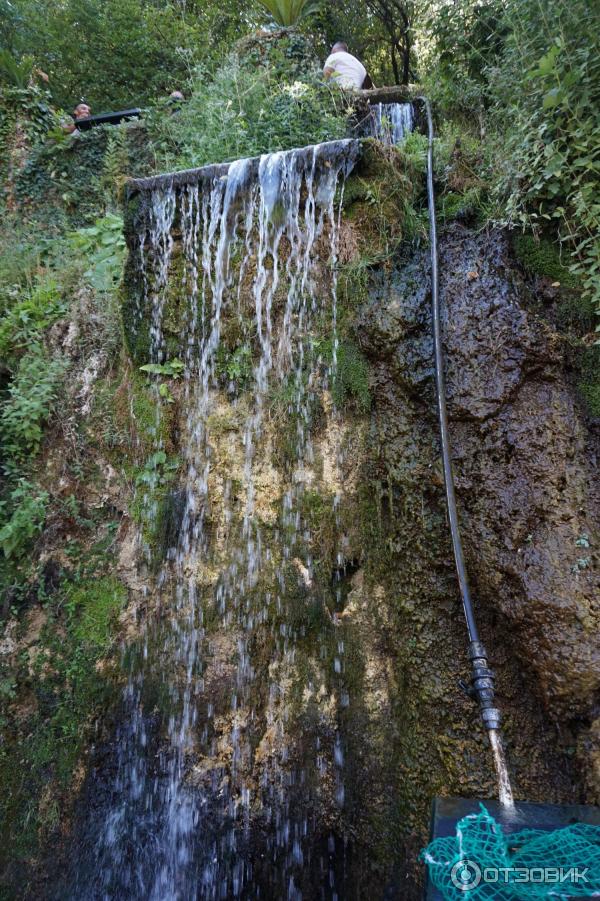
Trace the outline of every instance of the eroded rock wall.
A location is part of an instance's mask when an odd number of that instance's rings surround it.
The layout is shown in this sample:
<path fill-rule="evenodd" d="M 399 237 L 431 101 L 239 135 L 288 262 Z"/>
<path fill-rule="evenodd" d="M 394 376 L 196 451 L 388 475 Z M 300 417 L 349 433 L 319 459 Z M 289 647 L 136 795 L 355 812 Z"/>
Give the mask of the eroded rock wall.
<path fill-rule="evenodd" d="M 580 756 L 579 766 L 587 773 L 588 801 L 597 797 L 592 748 L 599 676 L 597 616 L 598 578 L 594 563 L 598 537 L 597 463 L 593 445 L 563 369 L 559 336 L 525 306 L 527 296 L 513 268 L 505 238 L 497 233 L 478 235 L 456 226 L 442 237 L 440 264 L 451 439 L 463 537 L 485 643 L 499 675 L 499 696 L 518 797 L 582 797 L 578 776 L 560 763 L 574 755 L 578 740 L 589 752 Z M 438 513 L 443 519 L 431 381 L 427 255 L 415 256 L 391 280 L 388 288 L 366 308 L 359 330 L 362 346 L 372 362 L 375 375 L 375 417 L 383 423 L 388 468 L 415 470 L 419 493 L 434 499 Z M 457 702 L 453 666 L 464 657 L 464 637 L 452 632 L 462 619 L 447 561 L 445 595 L 439 602 L 437 617 L 447 631 L 432 643 L 433 665 L 450 690 L 443 703 L 451 709 Z M 451 555 L 442 527 L 434 545 L 442 559 Z M 414 447 L 418 435 L 426 435 L 425 446 Z M 448 737 L 452 730 L 435 728 L 435 733 Z M 417 421 L 405 426 L 410 415 Z"/>

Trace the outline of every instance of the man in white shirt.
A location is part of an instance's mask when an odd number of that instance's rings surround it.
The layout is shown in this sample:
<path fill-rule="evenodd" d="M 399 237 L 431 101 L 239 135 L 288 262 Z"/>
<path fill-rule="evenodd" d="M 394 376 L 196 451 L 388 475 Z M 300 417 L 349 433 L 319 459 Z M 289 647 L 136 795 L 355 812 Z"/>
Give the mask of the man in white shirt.
<path fill-rule="evenodd" d="M 323 71 L 325 79 L 332 79 L 341 87 L 348 89 L 360 89 L 366 86 L 364 80 L 369 80 L 367 71 L 359 59 L 348 52 L 348 46 L 342 42 L 337 42 L 333 46 L 330 54 L 325 63 Z"/>

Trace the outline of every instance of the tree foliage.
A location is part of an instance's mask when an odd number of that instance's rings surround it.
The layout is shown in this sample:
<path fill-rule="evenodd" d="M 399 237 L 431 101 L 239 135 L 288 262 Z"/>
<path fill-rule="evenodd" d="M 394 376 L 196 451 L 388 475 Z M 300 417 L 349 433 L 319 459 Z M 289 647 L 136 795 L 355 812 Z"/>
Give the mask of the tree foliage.
<path fill-rule="evenodd" d="M 174 89 L 186 89 L 190 72 L 199 61 L 216 61 L 225 48 L 255 23 L 256 7 L 231 1 L 180 4 L 174 0 L 66 0 L 62 3 L 49 0 L 12 0 L 12 12 L 4 26 L 3 42 L 17 64 L 26 57 L 33 57 L 36 64 L 49 75 L 54 101 L 69 111 L 83 99 L 92 106 L 93 112 L 136 106 L 144 106 L 157 97 Z"/>
<path fill-rule="evenodd" d="M 395 83 L 409 84 L 411 53 L 413 41 L 413 31 L 417 10 L 417 6 L 413 0 L 366 0 L 367 6 L 372 13 L 382 24 L 389 41 L 391 60 Z"/>
<path fill-rule="evenodd" d="M 430 50 L 426 61 L 428 89 L 438 104 L 440 114 L 477 129 L 490 165 L 484 175 L 490 194 L 495 197 L 496 218 L 507 224 L 547 234 L 561 241 L 572 272 L 578 275 L 585 294 L 600 305 L 600 12 L 595 0 L 526 0 L 469 0 L 460 4 L 434 5 L 428 24 Z"/>

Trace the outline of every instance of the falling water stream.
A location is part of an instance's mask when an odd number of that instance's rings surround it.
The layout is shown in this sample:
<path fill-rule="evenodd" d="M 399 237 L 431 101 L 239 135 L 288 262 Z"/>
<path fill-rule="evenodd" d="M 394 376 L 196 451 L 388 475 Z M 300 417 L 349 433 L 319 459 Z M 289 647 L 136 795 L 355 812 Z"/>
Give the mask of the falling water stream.
<path fill-rule="evenodd" d="M 370 135 L 387 144 L 399 144 L 413 128 L 414 120 L 413 105 L 409 103 L 379 103 L 372 106 L 367 130 Z"/>
<path fill-rule="evenodd" d="M 128 681 L 123 694 L 123 716 L 114 747 L 117 757 L 108 814 L 94 842 L 93 864 L 80 874 L 72 898 L 184 901 L 194 898 L 266 897 L 254 885 L 249 824 L 251 813 L 269 835 L 273 896 L 302 899 L 297 873 L 302 870 L 311 828 L 310 808 L 289 804 L 295 772 L 288 762 L 280 676 L 294 660 L 298 627 L 287 608 L 286 585 L 290 563 L 311 582 L 312 568 L 306 524 L 300 512 L 306 471 L 314 459 L 308 417 L 315 392 L 325 390 L 335 374 L 337 351 L 336 255 L 343 183 L 358 158 L 359 143 L 349 139 L 207 168 L 181 180 L 174 176 L 138 184 L 137 269 L 141 286 L 136 320 L 150 320 L 148 356 L 152 364 L 163 365 L 168 357 L 164 318 L 176 255 L 188 309 L 178 351 L 183 358 L 183 425 L 180 487 L 172 494 L 180 515 L 175 538 L 160 565 L 147 543 L 143 548 L 147 568 L 157 570 L 148 606 L 159 614 L 145 617 L 139 653 L 131 655 Z M 224 321 L 237 318 L 250 332 L 253 349 L 246 404 L 240 404 L 244 484 L 223 481 L 219 553 L 214 552 L 215 532 L 211 502 L 214 451 L 211 435 Z M 293 460 L 276 541 L 266 545 L 257 513 L 257 470 L 263 462 L 265 418 L 270 392 L 286 384 L 288 411 L 294 423 Z M 251 779 L 255 719 L 252 644 L 269 619 L 278 621 L 267 687 L 267 730 L 274 738 L 262 766 L 260 784 Z M 215 711 L 204 681 L 210 677 L 211 644 L 205 616 L 218 619 L 229 642 L 223 669 L 235 669 L 227 710 Z M 334 773 L 338 803 L 343 805 L 343 746 L 338 735 L 328 762 L 316 747 L 317 772 Z M 313 321 L 326 312 L 330 319 L 331 357 L 323 361 L 313 341 Z M 154 458 L 165 461 L 160 383 L 157 377 Z M 156 492 L 148 490 L 141 504 L 150 525 L 157 516 Z M 326 897 L 337 898 L 334 872 L 325 868 Z M 323 247 L 327 247 L 328 289 L 323 294 Z M 159 697 L 148 700 L 148 684 L 158 684 Z M 340 704 L 345 695 L 340 674 Z"/>
<path fill-rule="evenodd" d="M 494 764 L 498 782 L 498 795 L 500 803 L 507 808 L 514 808 L 514 803 L 513 794 L 507 767 L 501 736 L 497 730 L 493 729 L 488 731 L 489 738 L 493 754 Z"/>

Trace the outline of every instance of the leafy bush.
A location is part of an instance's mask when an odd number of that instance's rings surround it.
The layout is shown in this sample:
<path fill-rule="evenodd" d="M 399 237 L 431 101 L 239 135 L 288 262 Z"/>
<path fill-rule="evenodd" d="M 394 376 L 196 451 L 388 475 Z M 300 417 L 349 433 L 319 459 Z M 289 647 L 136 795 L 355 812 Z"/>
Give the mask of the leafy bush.
<path fill-rule="evenodd" d="M 506 164 L 499 188 L 508 194 L 506 217 L 508 222 L 530 227 L 554 226 L 560 238 L 572 251 L 570 270 L 580 278 L 585 293 L 594 297 L 600 311 L 600 155 L 598 111 L 600 107 L 600 38 L 597 27 L 593 28 L 594 15 L 591 0 L 575 0 L 567 5 L 554 0 L 546 4 L 529 4 L 522 9 L 514 5 L 508 13 L 512 31 L 505 58 L 499 101 L 503 104 L 502 119 L 508 135 Z M 581 24 L 590 21 L 589 40 L 582 42 Z"/>
<path fill-rule="evenodd" d="M 39 339 L 40 333 L 47 327 L 67 312 L 68 306 L 61 295 L 58 284 L 49 276 L 35 285 L 25 297 L 14 305 L 0 321 L 0 356 L 9 361 L 16 351 L 21 351 Z"/>
<path fill-rule="evenodd" d="M 83 274 L 88 283 L 100 293 L 109 293 L 115 288 L 121 276 L 126 250 L 125 240 L 123 234 L 123 219 L 115 214 L 109 214 L 95 222 L 93 226 L 79 229 L 71 234 L 70 239 L 73 248 L 80 253 L 89 265 Z"/>
<path fill-rule="evenodd" d="M 61 376 L 64 371 L 63 361 L 49 359 L 42 347 L 37 345 L 27 352 L 19 362 L 15 377 L 8 389 L 8 397 L 0 412 L 0 437 L 3 452 L 7 458 L 6 465 L 12 465 L 12 461 L 21 462 L 37 453 L 41 443 L 44 425 L 57 394 Z"/>
<path fill-rule="evenodd" d="M 197 74 L 193 96 L 177 114 L 155 122 L 158 143 L 163 156 L 162 168 L 191 167 L 249 157 L 276 150 L 284 150 L 343 137 L 347 128 L 346 112 L 337 91 L 321 83 L 315 75 L 309 74 L 289 85 L 271 68 L 248 69 L 242 66 L 239 60 L 232 58 L 217 72 L 211 81 L 203 70 Z"/>

